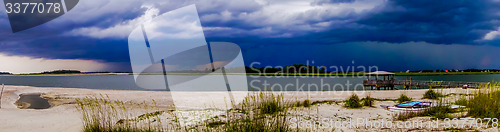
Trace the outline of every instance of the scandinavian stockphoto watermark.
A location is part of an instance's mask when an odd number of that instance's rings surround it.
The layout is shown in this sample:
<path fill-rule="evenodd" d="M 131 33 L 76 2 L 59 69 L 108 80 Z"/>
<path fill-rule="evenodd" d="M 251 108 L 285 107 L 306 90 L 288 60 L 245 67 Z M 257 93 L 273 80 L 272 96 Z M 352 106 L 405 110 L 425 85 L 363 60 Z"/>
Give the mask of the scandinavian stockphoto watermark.
<path fill-rule="evenodd" d="M 339 119 L 334 119 L 324 118 L 318 121 L 304 120 L 300 120 L 297 118 L 290 118 L 290 127 L 294 128 L 309 129 L 314 128 L 318 129 L 337 128 L 346 129 L 369 128 L 384 129 L 384 128 L 388 129 L 395 128 L 415 129 L 415 128 L 419 129 L 426 128 L 439 128 L 439 121 L 438 119 L 427 122 L 419 121 L 392 121 L 383 119 L 377 120 L 373 120 L 365 118 L 358 118 L 354 119 L 350 118 L 341 120 Z"/>
<path fill-rule="evenodd" d="M 322 118 L 314 121 L 312 120 L 306 120 L 299 118 L 291 117 L 289 126 L 293 128 L 308 129 L 330 129 L 334 128 L 347 129 L 372 129 L 370 128 L 379 129 L 437 129 L 439 128 L 450 129 L 487 128 L 499 128 L 499 120 L 496 118 L 446 118 L 442 119 L 436 118 L 435 119 L 427 118 L 425 121 L 423 120 L 394 121 L 383 119 L 379 119 L 375 120 L 366 118 Z"/>

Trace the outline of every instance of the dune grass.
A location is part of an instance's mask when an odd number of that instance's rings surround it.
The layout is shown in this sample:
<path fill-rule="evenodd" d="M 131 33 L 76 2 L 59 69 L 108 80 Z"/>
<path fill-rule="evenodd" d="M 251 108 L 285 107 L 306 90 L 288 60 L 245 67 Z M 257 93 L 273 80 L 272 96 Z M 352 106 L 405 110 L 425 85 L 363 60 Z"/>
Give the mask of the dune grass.
<path fill-rule="evenodd" d="M 471 98 L 465 103 L 461 102 L 466 105 L 468 109 L 468 114 L 473 117 L 478 118 L 500 118 L 500 83 L 498 82 L 492 82 L 488 84 L 485 84 L 481 90 L 473 94 Z"/>
<path fill-rule="evenodd" d="M 153 105 L 148 105 L 145 103 L 137 104 L 118 101 L 112 101 L 107 97 L 101 96 L 101 98 L 91 98 L 77 99 L 78 108 L 81 112 L 84 126 L 83 131 L 86 132 L 149 132 L 172 131 L 261 131 L 265 132 L 288 131 L 296 130 L 296 128 L 292 128 L 287 124 L 289 120 L 287 117 L 289 108 L 291 108 L 293 103 L 285 101 L 282 94 L 277 95 L 270 92 L 262 92 L 251 94 L 245 98 L 243 102 L 232 109 L 228 110 L 221 115 L 213 117 L 209 119 L 186 126 L 179 125 L 179 115 L 173 110 L 162 110 L 156 106 L 153 99 Z M 309 107 L 312 103 L 304 101 L 304 106 Z M 136 112 L 139 108 L 139 113 Z"/>
<path fill-rule="evenodd" d="M 145 131 L 149 132 L 154 131 L 160 131 L 161 129 L 155 126 L 161 124 L 159 117 L 162 114 L 166 111 L 154 111 L 154 106 L 149 106 L 145 104 L 139 104 L 127 103 L 120 101 L 111 101 L 108 96 L 104 97 L 102 94 L 100 98 L 91 98 L 87 97 L 83 99 L 77 99 L 78 108 L 81 112 L 84 125 L 83 132 L 130 132 Z M 133 108 L 139 108 L 143 109 L 145 114 L 134 116 L 134 113 L 128 111 Z"/>
<path fill-rule="evenodd" d="M 361 99 L 363 106 L 373 107 L 375 99 L 373 98 L 369 95 L 366 97 Z"/>
<path fill-rule="evenodd" d="M 287 117 L 288 113 L 288 109 L 293 106 L 291 102 L 284 101 L 284 97 L 281 93 L 277 95 L 270 92 L 260 92 L 260 93 L 247 96 L 241 104 L 239 108 L 230 110 L 226 114 L 227 118 L 225 119 L 218 118 L 209 120 L 204 123 L 198 124 L 202 129 L 203 127 L 202 131 L 247 131 L 245 132 L 254 131 L 272 132 L 281 131 L 290 131 L 295 128 L 291 128 L 287 125 L 288 119 Z"/>
<path fill-rule="evenodd" d="M 304 107 L 311 107 L 312 105 L 311 101 L 309 99 L 305 99 L 307 100 L 303 100 L 305 101 L 302 103 Z"/>
<path fill-rule="evenodd" d="M 352 94 L 345 102 L 344 107 L 349 108 L 361 108 L 362 106 L 361 101 L 357 95 L 356 94 Z"/>

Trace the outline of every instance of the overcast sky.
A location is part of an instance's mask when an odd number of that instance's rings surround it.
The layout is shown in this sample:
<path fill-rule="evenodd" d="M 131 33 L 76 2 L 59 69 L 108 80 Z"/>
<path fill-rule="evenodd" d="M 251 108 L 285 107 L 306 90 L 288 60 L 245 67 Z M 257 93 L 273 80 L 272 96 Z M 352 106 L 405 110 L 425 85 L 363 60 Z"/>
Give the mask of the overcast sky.
<path fill-rule="evenodd" d="M 417 0 L 248 0 L 209 0 L 191 1 L 169 0 L 81 0 L 76 7 L 64 15 L 40 26 L 16 33 L 12 33 L 4 6 L 0 6 L 0 71 L 22 73 L 61 69 L 73 69 L 85 71 L 130 71 L 129 55 L 127 43 L 127 38 L 132 30 L 143 20 L 192 4 L 196 5 L 205 36 L 208 42 L 220 41 L 236 43 L 242 48 L 243 57 L 246 65 L 255 62 L 260 62 L 262 66 L 282 66 L 294 64 L 303 64 L 309 61 L 314 61 L 315 65 L 338 66 L 362 65 L 367 66 L 378 66 L 381 70 L 398 71 L 429 69 L 450 69 L 489 68 L 500 69 L 500 18 L 500 0 Z"/>

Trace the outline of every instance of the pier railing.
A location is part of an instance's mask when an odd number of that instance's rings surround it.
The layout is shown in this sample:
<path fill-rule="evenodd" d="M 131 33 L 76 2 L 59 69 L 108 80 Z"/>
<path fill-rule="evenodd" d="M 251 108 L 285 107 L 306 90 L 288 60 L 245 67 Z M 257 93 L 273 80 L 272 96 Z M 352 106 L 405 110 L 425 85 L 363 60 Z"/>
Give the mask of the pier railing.
<path fill-rule="evenodd" d="M 478 88 L 483 85 L 488 84 L 487 82 L 469 82 L 449 81 L 428 81 L 408 80 L 364 80 L 363 83 L 366 86 L 375 86 L 376 88 L 383 87 L 393 87 L 397 85 L 409 87 L 430 87 L 428 86 L 435 87 L 456 88 Z"/>

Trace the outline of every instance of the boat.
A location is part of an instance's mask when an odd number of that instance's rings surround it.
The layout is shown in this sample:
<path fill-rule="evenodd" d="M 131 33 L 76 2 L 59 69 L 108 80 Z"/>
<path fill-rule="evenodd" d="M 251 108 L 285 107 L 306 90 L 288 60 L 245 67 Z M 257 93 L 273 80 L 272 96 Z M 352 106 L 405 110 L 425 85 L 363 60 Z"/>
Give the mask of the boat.
<path fill-rule="evenodd" d="M 407 102 L 406 102 L 392 106 L 380 105 L 381 107 L 386 109 L 390 111 L 397 112 L 421 112 L 429 108 L 438 106 L 440 105 L 427 101 L 409 101 Z M 441 104 L 441 106 L 448 106 L 452 109 L 464 108 L 464 106 L 453 105 L 445 104 Z"/>

